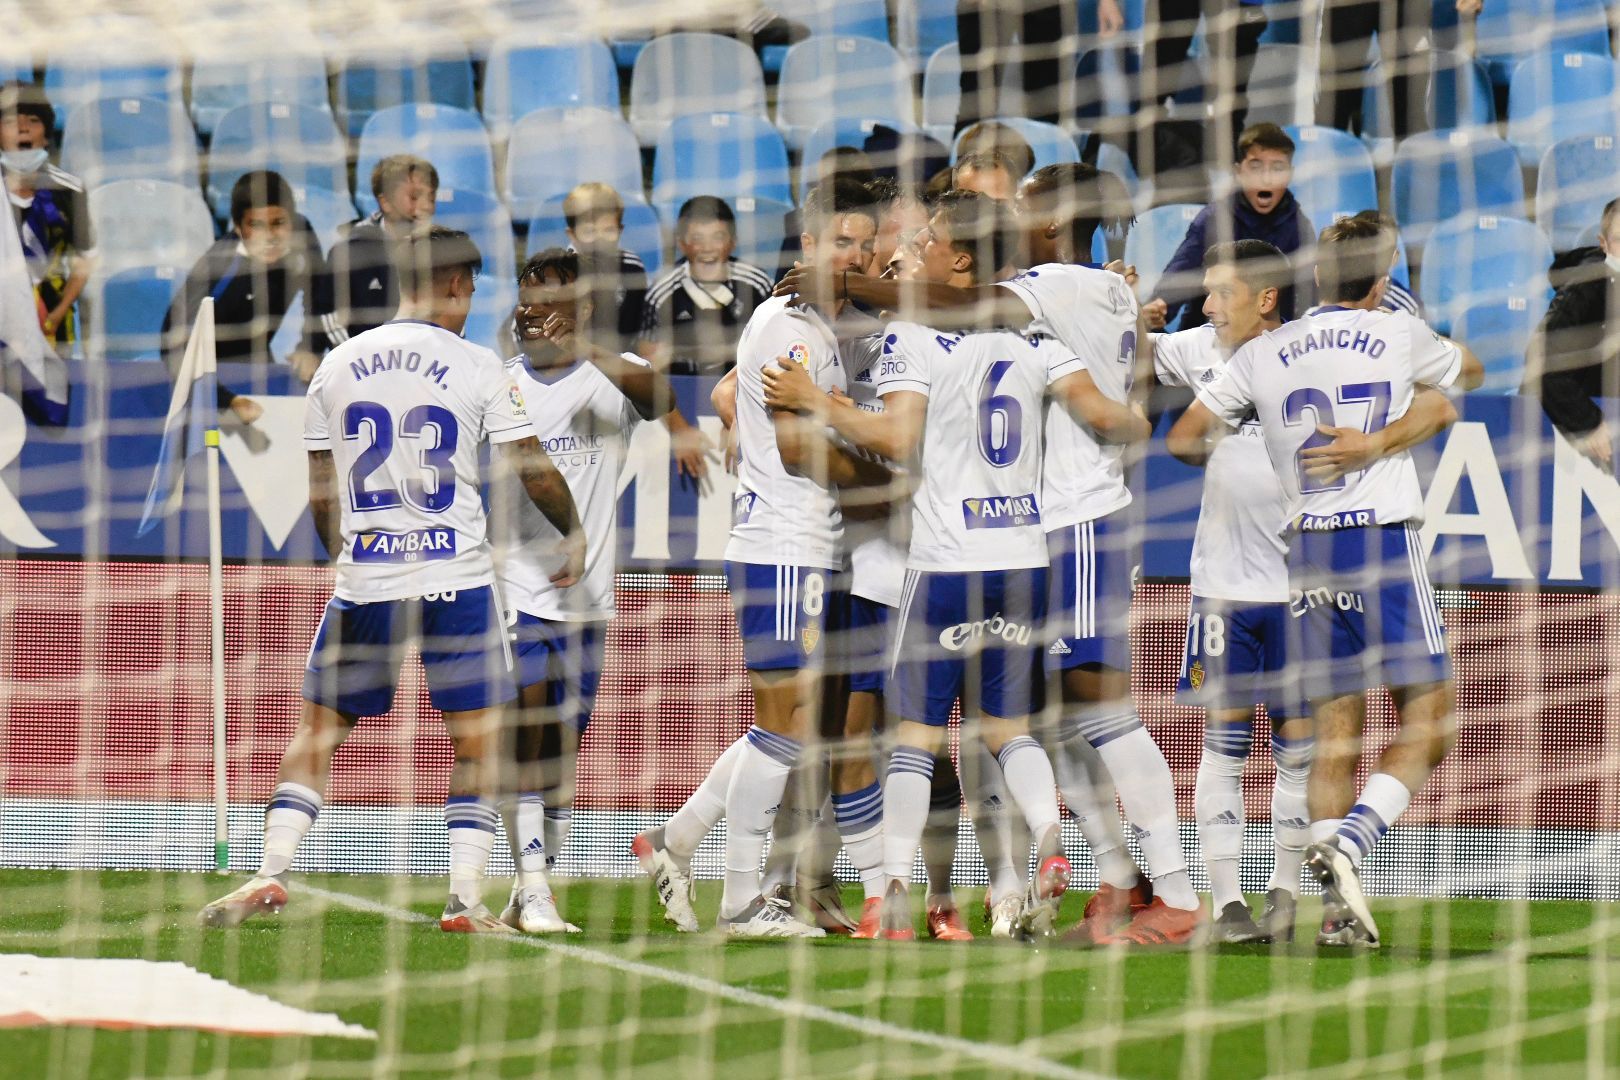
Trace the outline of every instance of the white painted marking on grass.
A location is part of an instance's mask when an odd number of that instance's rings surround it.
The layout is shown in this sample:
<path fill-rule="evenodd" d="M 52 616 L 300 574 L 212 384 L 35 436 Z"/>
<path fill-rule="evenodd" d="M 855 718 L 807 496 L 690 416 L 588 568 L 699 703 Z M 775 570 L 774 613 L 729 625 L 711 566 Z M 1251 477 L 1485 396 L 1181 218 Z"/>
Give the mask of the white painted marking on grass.
<path fill-rule="evenodd" d="M 309 1035 L 375 1040 L 375 1033 L 328 1013 L 318 1013 L 296 1008 L 198 971 L 182 963 L 128 959 L 46 958 L 25 954 L 0 954 L 0 1028 L 67 1025 L 115 1028 L 189 1028 L 244 1035 Z"/>
<path fill-rule="evenodd" d="M 876 1019 L 851 1014 L 790 998 L 781 998 L 653 964 L 627 959 L 604 951 L 540 937 L 512 935 L 511 942 L 637 977 L 653 979 L 739 1004 L 771 1011 L 787 1018 L 815 1021 L 849 1030 L 868 1037 L 912 1044 L 934 1051 L 947 1052 L 1007 1069 L 1070 1080 L 1111 1080 L 1103 1074 L 1084 1071 L 1011 1046 L 985 1043 L 895 1025 Z M 342 892 L 301 885 L 299 891 L 324 898 L 338 904 L 400 921 L 437 925 L 435 918 Z"/>

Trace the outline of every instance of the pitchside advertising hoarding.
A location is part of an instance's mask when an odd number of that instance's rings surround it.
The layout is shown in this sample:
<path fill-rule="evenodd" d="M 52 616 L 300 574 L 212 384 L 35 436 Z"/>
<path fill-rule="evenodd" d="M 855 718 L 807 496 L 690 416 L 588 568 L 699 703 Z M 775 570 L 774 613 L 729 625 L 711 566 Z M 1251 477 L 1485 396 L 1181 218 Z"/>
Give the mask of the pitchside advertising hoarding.
<path fill-rule="evenodd" d="M 1423 531 L 1433 578 L 1447 584 L 1597 588 L 1620 584 L 1620 483 L 1588 462 L 1552 431 L 1533 398 L 1474 395 L 1459 399 L 1460 422 L 1433 443 L 1414 452 L 1426 494 L 1427 518 Z M 135 535 L 156 461 L 170 385 L 160 364 L 130 363 L 103 367 L 75 366 L 72 413 L 66 428 L 34 427 L 12 400 L 0 397 L 0 553 L 57 557 L 191 559 L 207 555 L 200 467 L 194 468 L 183 509 L 161 527 Z M 226 559 L 280 562 L 325 561 L 307 511 L 302 397 L 282 369 L 224 366 L 220 382 L 252 392 L 266 410 L 254 426 L 224 425 L 222 482 Z M 637 433 L 621 486 L 621 552 L 626 568 L 719 570 L 730 523 L 735 480 L 716 467 L 701 488 L 675 472 L 663 425 L 643 424 Z M 1142 574 L 1150 579 L 1185 578 L 1200 489 L 1198 472 L 1169 458 L 1156 438 L 1136 480 L 1144 537 Z M 681 409 L 718 443 L 720 426 L 708 403 L 711 379 L 676 378 Z M 547 444 L 551 453 L 591 459 L 599 450 L 578 442 Z"/>

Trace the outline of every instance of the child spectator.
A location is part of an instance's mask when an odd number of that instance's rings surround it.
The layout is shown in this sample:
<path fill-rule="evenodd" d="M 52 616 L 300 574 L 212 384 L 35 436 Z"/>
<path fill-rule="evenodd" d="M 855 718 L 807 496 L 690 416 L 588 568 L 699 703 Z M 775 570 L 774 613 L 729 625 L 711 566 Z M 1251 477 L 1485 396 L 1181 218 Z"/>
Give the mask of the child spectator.
<path fill-rule="evenodd" d="M 646 270 L 639 256 L 618 246 L 623 233 L 624 203 L 615 189 L 606 183 L 590 182 L 578 185 L 565 197 L 563 208 L 570 247 L 581 255 L 581 267 L 592 294 L 592 341 L 619 352 L 631 351 L 640 335 L 647 287 Z"/>
<path fill-rule="evenodd" d="M 420 157 L 402 154 L 383 158 L 373 168 L 369 182 L 379 208 L 375 213 L 348 226 L 327 257 L 331 273 L 318 284 L 317 310 L 322 312 L 328 347 L 333 347 L 356 335 L 393 319 L 400 300 L 394 267 L 394 253 L 402 241 L 429 228 L 434 216 L 439 179 L 435 166 Z"/>
<path fill-rule="evenodd" d="M 642 333 L 642 353 L 657 360 L 659 366 L 675 374 L 720 374 L 734 365 L 738 337 L 756 307 L 771 295 L 772 279 L 760 268 L 735 259 L 735 218 L 727 202 L 710 195 L 687 200 L 678 213 L 674 239 L 683 259 L 654 283 L 647 295 Z"/>

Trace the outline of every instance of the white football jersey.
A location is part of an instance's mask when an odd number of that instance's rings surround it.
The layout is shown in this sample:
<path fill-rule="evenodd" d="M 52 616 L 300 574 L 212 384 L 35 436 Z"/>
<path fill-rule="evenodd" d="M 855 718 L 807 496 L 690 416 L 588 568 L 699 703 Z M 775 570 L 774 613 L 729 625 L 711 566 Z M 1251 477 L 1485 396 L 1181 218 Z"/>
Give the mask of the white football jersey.
<path fill-rule="evenodd" d="M 1414 465 L 1406 452 L 1384 458 L 1365 469 L 1324 485 L 1305 476 L 1298 455 L 1302 450 L 1332 441 L 1316 431 L 1319 424 L 1374 432 L 1406 413 L 1418 383 L 1447 390 L 1460 372 L 1461 354 L 1457 346 L 1406 313 L 1325 306 L 1264 335 L 1237 350 L 1219 377 L 1197 389 L 1200 402 L 1234 427 L 1253 411 L 1262 427 L 1269 455 L 1287 499 L 1278 528 L 1311 530 L 1423 521 L 1423 499 Z"/>
<path fill-rule="evenodd" d="M 1289 597 L 1286 548 L 1275 526 L 1285 513 L 1285 496 L 1273 470 L 1259 422 L 1250 414 L 1232 434 L 1218 441 L 1206 464 L 1202 497 L 1190 563 L 1191 592 L 1196 596 L 1240 602 L 1286 602 Z M 1210 324 L 1171 334 L 1153 336 L 1156 376 L 1163 385 L 1195 388 L 1215 380 L 1229 358 Z"/>
<path fill-rule="evenodd" d="M 794 565 L 838 570 L 843 568 L 843 525 L 835 496 L 811 478 L 788 473 L 778 452 L 773 417 L 764 402 L 762 371 L 785 357 L 804 366 L 814 382 L 824 390 L 846 391 L 846 376 L 834 331 L 817 311 L 789 306 L 787 297 L 775 297 L 760 304 L 744 328 L 738 343 L 736 429 L 740 457 L 731 536 L 724 555 L 728 561 L 769 565 Z"/>
<path fill-rule="evenodd" d="M 522 394 L 496 354 L 430 323 L 397 320 L 353 337 L 327 354 L 312 380 L 306 396 L 305 448 L 332 452 L 341 509 L 342 548 L 337 558 L 335 596 L 355 602 L 376 602 L 493 584 L 494 571 L 480 486 L 479 452 L 482 442 L 502 443 L 533 436 Z"/>
<path fill-rule="evenodd" d="M 917 459 L 919 482 L 913 494 L 912 531 L 907 567 L 931 571 L 983 571 L 1047 566 L 1048 558 L 1040 497 L 1042 448 L 1041 410 L 1048 385 L 1083 366 L 1073 354 L 1047 335 L 994 331 L 955 336 L 908 322 L 890 323 L 876 377 L 879 394 L 909 391 L 928 396 L 926 422 Z"/>
<path fill-rule="evenodd" d="M 1000 284 L 1024 299 L 1035 321 L 1033 330 L 1051 334 L 1075 357 L 1079 358 L 1101 392 L 1113 400 L 1127 402 L 1135 365 L 1138 304 L 1123 276 L 1093 267 L 1044 263 Z M 1043 513 L 1048 531 L 1100 518 L 1131 503 L 1131 496 L 1124 481 L 1123 446 L 1101 442 L 1058 401 L 1046 405 L 1046 452 L 1053 466 L 1042 479 Z"/>
<path fill-rule="evenodd" d="M 618 487 L 630 440 L 641 418 L 631 401 L 593 364 L 583 359 L 564 369 L 540 374 L 520 355 L 506 361 L 506 369 L 525 397 L 533 429 L 573 496 L 586 538 L 585 572 L 574 585 L 561 589 L 548 579 L 562 567 L 561 536 L 513 476 L 509 496 L 516 512 L 507 535 L 497 537 L 499 579 L 504 603 L 529 615 L 559 621 L 607 620 L 615 611 Z M 642 359 L 626 353 L 625 359 L 646 367 Z"/>
<path fill-rule="evenodd" d="M 890 517 L 871 519 L 845 519 L 845 536 L 850 555 L 851 594 L 891 607 L 898 607 L 904 581 L 910 524 L 910 507 L 902 503 L 894 506 Z M 846 344 L 844 350 L 846 368 L 850 373 L 848 394 L 857 407 L 865 411 L 881 413 L 884 405 L 877 391 L 876 379 L 885 335 L 881 332 L 859 338 Z"/>

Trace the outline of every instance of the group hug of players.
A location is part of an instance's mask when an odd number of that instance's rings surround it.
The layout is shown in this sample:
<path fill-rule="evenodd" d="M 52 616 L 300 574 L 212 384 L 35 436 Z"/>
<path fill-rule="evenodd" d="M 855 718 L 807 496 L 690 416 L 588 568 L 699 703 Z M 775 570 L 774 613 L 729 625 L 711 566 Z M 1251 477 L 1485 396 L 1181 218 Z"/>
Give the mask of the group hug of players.
<path fill-rule="evenodd" d="M 1259 240 L 1216 245 L 1204 263 L 1207 325 L 1167 336 L 1144 333 L 1126 268 L 1080 266 L 1107 201 L 1090 166 L 1055 164 L 1026 178 L 1013 205 L 956 191 L 927 206 L 837 179 L 804 201 L 803 261 L 750 319 L 713 403 L 733 435 L 738 477 L 727 567 L 755 715 L 676 814 L 632 843 L 670 924 L 695 932 L 690 861 L 706 835 L 726 820 L 721 930 L 736 937 L 914 938 L 913 867 L 920 847 L 928 876 L 925 928 L 937 940 L 972 938 L 949 885 L 964 801 L 990 878 L 985 907 L 991 936 L 1143 945 L 1292 940 L 1302 865 L 1325 893 L 1319 944 L 1378 944 L 1358 868 L 1454 740 L 1454 698 L 1443 630 L 1417 532 L 1423 501 L 1408 449 L 1456 420 L 1446 393 L 1478 385 L 1479 362 L 1411 316 L 1380 309 L 1395 240 L 1375 220 L 1348 219 L 1322 231 L 1315 270 L 1321 305 L 1284 323 L 1279 302 L 1298 270 Z M 202 910 L 203 923 L 224 927 L 283 908 L 294 851 L 318 815 L 333 751 L 357 719 L 389 710 L 405 642 L 419 640 L 430 693 L 456 748 L 446 812 L 452 879 L 442 929 L 494 933 L 568 931 L 545 874 L 568 836 L 574 749 L 590 713 L 613 596 L 616 483 L 633 427 L 670 409 L 669 385 L 642 362 L 584 341 L 590 293 L 570 252 L 542 251 L 520 273 L 516 356 L 506 361 L 459 338 L 479 261 L 466 236 L 438 228 L 411 243 L 399 318 L 332 351 L 310 385 L 307 427 L 313 513 L 336 564 L 336 587 L 309 654 L 302 715 L 266 816 L 264 863 L 252 880 Z M 1168 435 L 1170 452 L 1205 469 L 1180 698 L 1208 710 L 1195 807 L 1214 894 L 1213 919 L 1189 881 L 1169 767 L 1131 702 L 1129 620 L 1138 533 L 1127 465 L 1152 431 L 1141 402 L 1155 379 L 1196 394 Z M 1241 779 L 1258 705 L 1273 723 L 1275 867 L 1258 920 L 1238 884 L 1244 813 Z M 1076 927 L 1055 925 L 1072 874 L 1060 827 L 1059 792 L 1091 850 L 1101 882 Z M 1368 687 L 1390 687 L 1400 727 L 1359 794 L 1354 785 Z M 481 901 L 485 871 L 501 821 L 518 868 L 508 906 L 498 916 Z M 866 894 L 858 918 L 845 913 L 830 869 L 841 847 Z M 478 447 L 495 443 L 490 508 L 479 498 Z M 1147 865 L 1138 867 L 1126 842 L 1119 806 Z M 960 711 L 959 754 L 951 756 L 948 723 Z"/>

